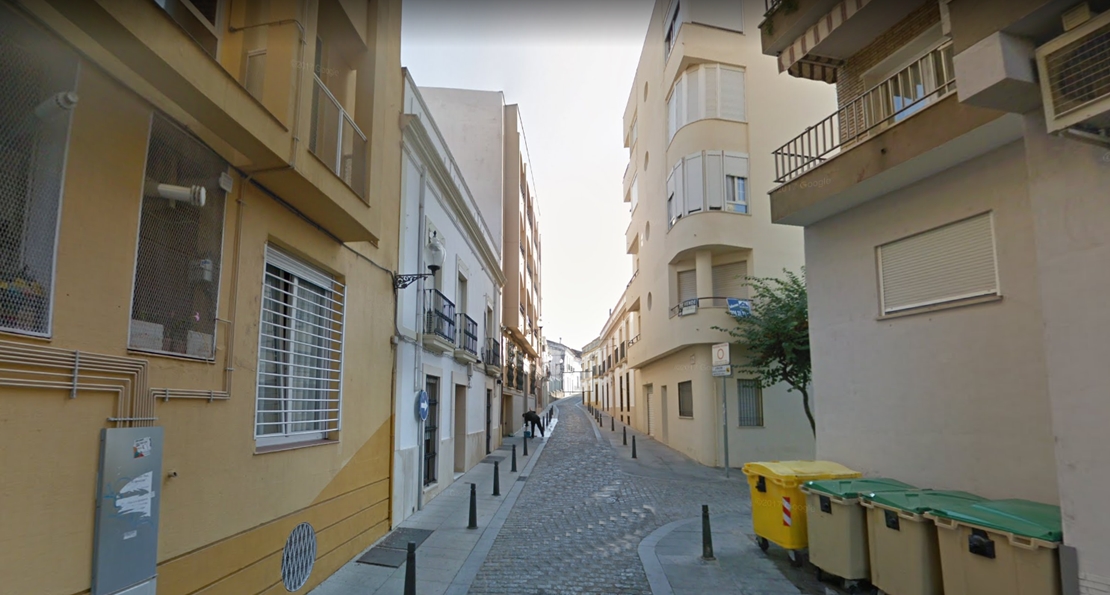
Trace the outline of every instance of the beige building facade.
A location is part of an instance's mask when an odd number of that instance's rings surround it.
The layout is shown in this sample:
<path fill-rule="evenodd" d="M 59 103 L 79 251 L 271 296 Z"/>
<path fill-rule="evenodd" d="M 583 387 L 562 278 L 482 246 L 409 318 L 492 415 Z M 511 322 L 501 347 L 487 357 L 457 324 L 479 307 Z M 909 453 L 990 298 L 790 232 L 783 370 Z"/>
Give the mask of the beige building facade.
<path fill-rule="evenodd" d="M 753 461 L 812 457 L 814 440 L 799 395 L 779 386 L 762 389 L 753 377 L 740 369 L 745 357 L 742 345 L 732 345 L 733 376 L 723 379 L 711 377 L 710 345 L 731 340 L 728 334 L 712 328 L 736 326 L 727 312 L 728 298 L 748 299 L 744 276 L 773 276 L 802 267 L 803 249 L 801 234 L 790 228 L 772 225 L 767 193 L 773 185 L 773 164 L 766 151 L 789 138 L 789 127 L 773 115 L 786 112 L 815 118 L 835 105 L 833 93 L 822 85 L 777 76 L 774 61 L 763 56 L 755 32 L 764 9 L 763 2 L 724 3 L 694 0 L 681 2 L 657 1 L 624 115 L 624 133 L 630 161 L 624 177 L 625 202 L 631 207 L 625 243 L 632 260 L 631 277 L 593 347 L 583 350 L 590 401 L 613 416 L 703 463 L 724 466 L 723 410 L 726 400 L 730 467 Z"/>
<path fill-rule="evenodd" d="M 1078 562 L 1063 566 L 1065 593 L 1096 593 L 1110 589 L 1110 522 L 1101 507 L 1110 495 L 1110 474 L 1098 430 L 1110 417 L 1106 400 L 1107 382 L 1098 362 L 1110 319 L 1100 303 L 1110 281 L 1104 262 L 1110 218 L 1105 199 L 1110 181 L 1110 63 L 1104 58 L 1110 19 L 1104 3 L 949 1 L 802 2 L 774 7 L 761 27 L 764 52 L 777 57 L 783 78 L 804 77 L 836 84 L 840 108 L 798 127 L 812 127 L 774 151 L 777 187 L 770 194 L 773 220 L 804 228 L 818 428 L 817 455 L 870 474 L 892 476 L 920 486 L 972 491 L 990 498 L 1024 498 L 1062 506 L 1065 544 L 1061 556 Z"/>
<path fill-rule="evenodd" d="M 119 591 L 153 594 L 305 592 L 389 530 L 393 279 L 396 267 L 400 166 L 400 3 L 387 1 L 65 2 L 0 2 L 0 263 L 4 292 L 0 302 L 0 510 L 0 575 L 5 593 L 66 594 Z M 126 434 L 124 461 L 148 470 L 132 478 L 110 447 Z"/>

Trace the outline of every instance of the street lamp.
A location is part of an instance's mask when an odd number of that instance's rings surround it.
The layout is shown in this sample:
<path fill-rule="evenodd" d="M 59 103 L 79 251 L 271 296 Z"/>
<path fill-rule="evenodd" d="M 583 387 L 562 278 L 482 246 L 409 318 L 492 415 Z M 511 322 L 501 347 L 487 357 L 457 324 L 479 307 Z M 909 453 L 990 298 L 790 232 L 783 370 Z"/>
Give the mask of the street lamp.
<path fill-rule="evenodd" d="M 394 276 L 394 283 L 395 289 L 402 289 L 410 285 L 417 280 L 421 278 L 432 276 L 442 267 L 445 259 L 446 251 L 442 243 L 438 237 L 437 232 L 433 231 L 427 245 L 427 257 L 428 263 L 427 268 L 432 272 L 419 274 L 399 274 Z"/>

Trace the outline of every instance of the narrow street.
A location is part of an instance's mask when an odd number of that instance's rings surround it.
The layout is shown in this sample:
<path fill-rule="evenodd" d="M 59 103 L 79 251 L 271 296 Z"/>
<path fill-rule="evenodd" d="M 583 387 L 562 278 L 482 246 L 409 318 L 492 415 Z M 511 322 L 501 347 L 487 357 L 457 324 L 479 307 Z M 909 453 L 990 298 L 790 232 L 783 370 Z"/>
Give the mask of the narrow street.
<path fill-rule="evenodd" d="M 637 434 L 637 459 L 631 459 L 631 431 L 625 447 L 620 423 L 612 431 L 608 417 L 600 428 L 575 398 L 556 403 L 557 423 L 530 468 L 523 463 L 519 474 L 501 473 L 502 498 L 488 498 L 492 465 L 481 464 L 454 484 L 459 489 L 440 496 L 452 510 L 443 512 L 434 500 L 400 527 L 427 527 L 435 531 L 417 550 L 417 593 L 519 594 L 524 593 L 671 594 L 718 592 L 769 595 L 824 595 L 836 592 L 815 580 L 811 569 L 791 568 L 784 551 L 760 552 L 751 533 L 750 502 L 746 481 L 738 469 L 726 480 L 722 470 L 703 467 L 651 439 Z M 404 566 L 389 568 L 352 561 L 312 593 L 319 595 L 403 593 Z M 716 561 L 701 561 L 701 505 L 710 506 Z M 468 481 L 478 484 L 479 533 L 466 533 Z M 509 490 L 523 482 L 515 498 Z M 482 541 L 493 542 L 483 554 Z M 508 454 L 500 449 L 493 456 Z"/>

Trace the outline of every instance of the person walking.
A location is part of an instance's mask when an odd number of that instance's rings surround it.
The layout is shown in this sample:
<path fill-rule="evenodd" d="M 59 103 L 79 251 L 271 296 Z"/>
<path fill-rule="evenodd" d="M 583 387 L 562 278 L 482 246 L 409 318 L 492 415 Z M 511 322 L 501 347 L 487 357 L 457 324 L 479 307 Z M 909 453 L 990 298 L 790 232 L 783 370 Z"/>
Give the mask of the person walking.
<path fill-rule="evenodd" d="M 529 411 L 522 415 L 526 426 L 530 425 L 531 434 L 534 438 L 536 432 L 536 428 L 539 427 L 540 435 L 542 439 L 544 436 L 544 429 L 541 417 L 534 411 Z"/>

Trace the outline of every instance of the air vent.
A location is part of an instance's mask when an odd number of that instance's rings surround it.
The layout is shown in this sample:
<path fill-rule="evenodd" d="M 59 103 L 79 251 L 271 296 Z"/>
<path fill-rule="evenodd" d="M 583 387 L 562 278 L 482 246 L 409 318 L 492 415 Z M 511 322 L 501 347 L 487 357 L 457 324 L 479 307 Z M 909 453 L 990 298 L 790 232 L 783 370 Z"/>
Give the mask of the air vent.
<path fill-rule="evenodd" d="M 1110 128 L 1110 11 L 1107 11 L 1038 48 L 1036 54 L 1044 101 L 1048 131 L 1057 133 L 1074 127 L 1087 132 L 1097 132 Z"/>

